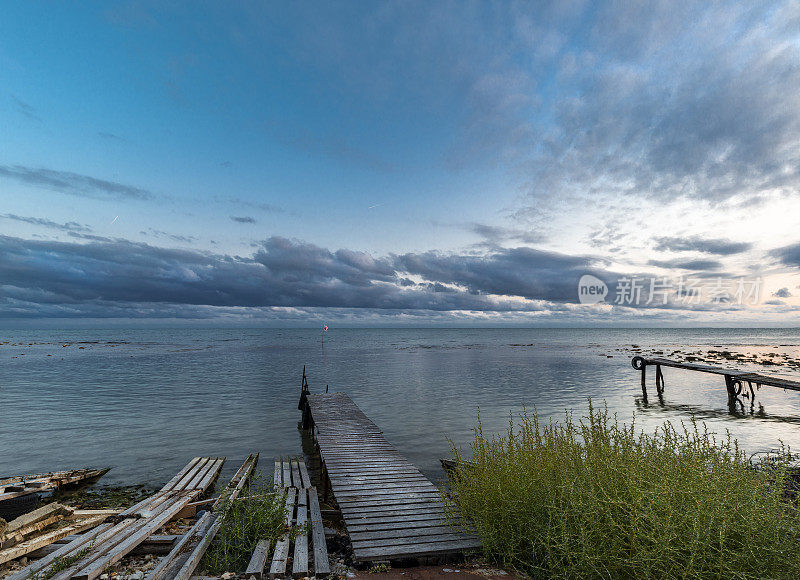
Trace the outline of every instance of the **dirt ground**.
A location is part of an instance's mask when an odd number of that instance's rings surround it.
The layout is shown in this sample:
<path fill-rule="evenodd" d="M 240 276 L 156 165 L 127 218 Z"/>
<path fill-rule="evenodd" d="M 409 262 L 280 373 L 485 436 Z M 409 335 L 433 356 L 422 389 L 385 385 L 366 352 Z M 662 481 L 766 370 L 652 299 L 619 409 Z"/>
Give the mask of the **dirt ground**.
<path fill-rule="evenodd" d="M 484 567 L 477 565 L 467 565 L 463 567 L 449 566 L 419 566 L 399 568 L 392 568 L 384 572 L 357 571 L 349 573 L 345 576 L 350 580 L 485 580 L 489 579 L 508 580 L 517 580 L 523 577 L 496 568 Z"/>

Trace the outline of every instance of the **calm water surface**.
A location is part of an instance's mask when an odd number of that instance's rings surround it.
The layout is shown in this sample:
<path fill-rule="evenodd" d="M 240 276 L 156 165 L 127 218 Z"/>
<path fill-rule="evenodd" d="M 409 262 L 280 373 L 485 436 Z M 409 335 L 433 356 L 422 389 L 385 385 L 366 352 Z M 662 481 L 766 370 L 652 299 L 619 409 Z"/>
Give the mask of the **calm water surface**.
<path fill-rule="evenodd" d="M 730 413 L 722 377 L 665 368 L 668 389 L 660 402 L 650 382 L 651 398 L 644 402 L 637 373 L 630 366 L 630 353 L 616 350 L 633 346 L 675 348 L 725 347 L 796 354 L 800 348 L 800 330 L 702 330 L 386 329 L 330 329 L 321 348 L 319 330 L 193 329 L 14 331 L 5 334 L 0 355 L 0 476 L 82 466 L 113 466 L 103 484 L 162 483 L 195 455 L 227 455 L 227 474 L 251 451 L 261 451 L 264 466 L 272 456 L 299 452 L 302 443 L 297 427 L 300 374 L 304 363 L 310 371 L 312 392 L 345 391 L 385 432 L 388 439 L 431 477 L 441 477 L 438 459 L 449 455 L 449 441 L 467 448 L 479 411 L 485 431 L 503 432 L 510 414 L 535 406 L 540 415 L 561 417 L 566 409 L 584 412 L 590 397 L 628 421 L 635 413 L 638 426 L 650 430 L 666 420 L 679 421 L 695 416 L 723 436 L 728 429 L 748 452 L 773 448 L 781 441 L 800 450 L 800 394 L 766 387 L 759 391 L 753 413 Z M 781 368 L 781 374 L 796 378 L 797 372 Z"/>

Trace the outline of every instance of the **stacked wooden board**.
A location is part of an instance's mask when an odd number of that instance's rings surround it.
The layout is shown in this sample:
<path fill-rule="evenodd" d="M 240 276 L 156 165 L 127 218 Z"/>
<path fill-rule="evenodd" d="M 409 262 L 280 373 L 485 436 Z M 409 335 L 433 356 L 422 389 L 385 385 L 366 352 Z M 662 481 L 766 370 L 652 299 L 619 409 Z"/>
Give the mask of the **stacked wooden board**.
<path fill-rule="evenodd" d="M 73 515 L 62 521 L 63 525 L 57 525 L 50 529 L 46 530 L 41 534 L 23 541 L 18 544 L 0 551 L 0 564 L 25 556 L 70 536 L 80 534 L 101 524 L 111 516 L 106 510 L 76 510 Z"/>
<path fill-rule="evenodd" d="M 340 508 L 352 545 L 356 561 L 364 562 L 451 555 L 481 547 L 480 540 L 452 528 L 448 523 L 441 501 L 440 491 L 385 439 L 381 431 L 346 394 L 338 393 L 313 395 L 304 392 L 301 402 L 315 432 L 320 455 L 335 498 Z"/>
<path fill-rule="evenodd" d="M 306 465 L 302 458 L 286 458 L 275 459 L 274 484 L 276 489 L 282 489 L 285 495 L 285 532 L 272 547 L 268 540 L 263 540 L 257 545 L 246 571 L 246 578 L 262 578 L 267 564 L 270 563 L 269 572 L 270 579 L 286 577 L 291 569 L 291 577 L 300 578 L 311 576 L 324 577 L 330 575 L 330 569 L 320 507 L 316 488 L 312 486 Z M 291 568 L 288 567 L 291 555 Z"/>
<path fill-rule="evenodd" d="M 258 454 L 251 454 L 244 462 L 223 491 L 210 506 L 210 510 L 203 513 L 194 525 L 148 575 L 146 580 L 186 580 L 190 578 L 219 529 L 221 524 L 217 510 L 225 501 L 235 501 L 254 472 L 258 461 Z"/>
<path fill-rule="evenodd" d="M 65 580 L 70 579 L 91 580 L 100 576 L 107 568 L 120 560 L 172 519 L 176 518 L 191 501 L 208 489 L 217 477 L 225 458 L 197 457 L 190 462 L 158 492 L 117 515 L 107 522 L 93 528 L 62 547 L 11 576 L 9 580 L 24 580 L 41 575 L 51 574 L 54 563 L 69 562 L 69 566 L 49 576 L 53 580 Z"/>

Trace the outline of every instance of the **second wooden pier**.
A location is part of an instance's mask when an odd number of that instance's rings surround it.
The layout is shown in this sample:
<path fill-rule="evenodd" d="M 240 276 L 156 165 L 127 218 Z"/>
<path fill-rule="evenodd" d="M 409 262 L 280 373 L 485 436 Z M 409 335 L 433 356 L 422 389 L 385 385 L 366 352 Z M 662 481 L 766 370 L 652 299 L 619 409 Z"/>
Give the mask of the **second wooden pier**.
<path fill-rule="evenodd" d="M 631 361 L 632 367 L 641 372 L 641 386 L 646 395 L 646 368 L 654 365 L 656 387 L 659 394 L 663 393 L 665 383 L 661 369 L 662 366 L 707 373 L 720 375 L 724 376 L 729 399 L 736 399 L 741 395 L 753 400 L 755 397 L 754 384 L 758 390 L 763 385 L 781 388 L 800 392 L 800 382 L 775 376 L 770 376 L 758 373 L 738 370 L 716 366 L 676 361 L 664 358 L 654 358 L 648 359 L 641 356 L 634 356 Z M 749 394 L 745 389 L 746 382 Z"/>

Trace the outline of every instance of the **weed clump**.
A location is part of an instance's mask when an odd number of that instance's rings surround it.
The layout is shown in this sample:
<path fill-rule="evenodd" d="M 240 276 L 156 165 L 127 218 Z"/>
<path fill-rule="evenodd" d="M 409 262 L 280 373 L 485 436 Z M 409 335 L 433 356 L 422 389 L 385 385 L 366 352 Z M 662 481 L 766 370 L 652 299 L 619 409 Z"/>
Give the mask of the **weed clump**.
<path fill-rule="evenodd" d="M 569 412 L 564 421 L 541 423 L 536 414 L 523 413 L 503 437 L 486 437 L 479 420 L 471 446 L 473 461 L 460 467 L 451 479 L 452 495 L 445 500 L 449 516 L 466 515 L 466 529 L 480 536 L 488 556 L 501 565 L 514 567 L 534 577 L 603 578 L 668 578 L 749 577 L 796 578 L 800 573 L 800 511 L 785 498 L 786 460 L 773 463 L 770 469 L 754 469 L 729 433 L 721 442 L 693 420 L 677 429 L 668 422 L 651 434 L 636 433 L 634 424 L 621 424 L 605 410 L 596 410 L 589 402 L 588 416 L 576 421 Z M 454 447 L 455 460 L 461 462 L 460 453 Z"/>
<path fill-rule="evenodd" d="M 272 483 L 259 476 L 254 476 L 242 490 L 238 498 L 231 501 L 224 501 L 220 509 L 221 525 L 214 542 L 206 553 L 200 567 L 214 575 L 228 571 L 244 571 L 258 542 L 263 539 L 270 539 L 272 546 L 278 538 L 287 531 L 284 518 L 285 494 L 283 490 L 274 488 Z"/>

